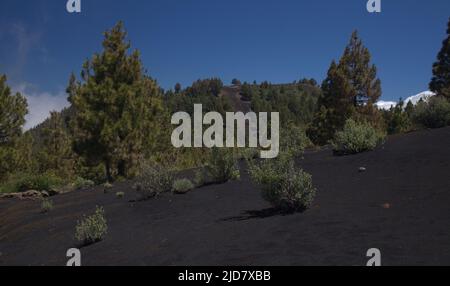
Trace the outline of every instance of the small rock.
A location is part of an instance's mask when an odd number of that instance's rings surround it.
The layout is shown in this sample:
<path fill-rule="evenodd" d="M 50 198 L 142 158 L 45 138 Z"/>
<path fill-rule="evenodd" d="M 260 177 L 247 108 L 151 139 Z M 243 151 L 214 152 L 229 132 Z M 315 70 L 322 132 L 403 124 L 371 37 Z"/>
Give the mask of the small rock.
<path fill-rule="evenodd" d="M 48 197 L 51 195 L 46 191 L 42 191 L 41 194 L 43 197 Z"/>
<path fill-rule="evenodd" d="M 384 203 L 386 204 L 382 204 L 381 207 L 384 209 L 389 209 L 393 206 L 389 203 Z"/>
<path fill-rule="evenodd" d="M 364 167 L 360 167 L 359 170 L 360 173 L 366 172 L 368 170 Z"/>
<path fill-rule="evenodd" d="M 22 198 L 22 194 L 20 193 L 6 193 L 8 194 L 4 194 L 0 195 L 0 199 L 11 199 L 15 198 L 20 199 Z"/>
<path fill-rule="evenodd" d="M 34 190 L 30 190 L 22 193 L 22 198 L 35 198 L 40 197 L 42 196 L 41 192 Z"/>
<path fill-rule="evenodd" d="M 54 189 L 49 189 L 47 193 L 50 195 L 48 196 L 54 196 L 59 194 L 60 192 L 58 190 Z"/>

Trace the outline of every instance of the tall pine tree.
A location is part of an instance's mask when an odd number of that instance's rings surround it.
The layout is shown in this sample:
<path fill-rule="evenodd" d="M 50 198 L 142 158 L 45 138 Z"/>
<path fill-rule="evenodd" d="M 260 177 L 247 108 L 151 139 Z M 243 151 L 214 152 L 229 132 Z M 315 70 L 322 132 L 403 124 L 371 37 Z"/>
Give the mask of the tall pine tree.
<path fill-rule="evenodd" d="M 75 109 L 73 121 L 74 145 L 74 150 L 89 162 L 96 163 L 101 162 L 105 165 L 107 179 L 112 180 L 115 175 L 127 177 L 132 176 L 138 162 L 156 128 L 154 122 L 161 108 L 160 90 L 154 80 L 145 75 L 138 50 L 130 52 L 130 44 L 127 40 L 123 25 L 120 21 L 115 27 L 105 33 L 103 44 L 103 52 L 95 55 L 84 64 L 81 74 L 82 83 L 77 83 L 73 76 L 68 86 L 69 100 Z"/>
<path fill-rule="evenodd" d="M 25 122 L 25 117 L 28 111 L 26 98 L 19 93 L 13 94 L 12 95 L 10 87 L 6 83 L 7 80 L 5 75 L 0 76 L 0 179 L 4 179 L 7 175 L 24 167 L 24 164 L 29 163 L 22 159 L 24 154 L 21 154 L 21 148 L 27 141 L 22 140 L 22 129 Z"/>
<path fill-rule="evenodd" d="M 437 62 L 433 66 L 433 77 L 430 84 L 430 89 L 434 92 L 449 99 L 450 99 L 450 17 L 449 20 L 447 30 L 447 38 L 444 40 L 442 48 L 439 52 Z"/>
<path fill-rule="evenodd" d="M 377 77 L 377 71 L 375 65 L 371 64 L 371 56 L 369 51 L 363 44 L 356 31 L 351 34 L 350 41 L 346 48 L 339 62 L 332 62 L 328 71 L 327 77 L 322 84 L 322 88 L 323 94 L 318 102 L 319 108 L 314 120 L 308 131 L 310 138 L 317 144 L 326 144 L 334 135 L 336 131 L 340 130 L 348 119 L 355 118 L 369 121 L 377 126 L 381 120 L 381 116 L 377 111 L 374 105 L 381 96 L 381 82 Z"/>

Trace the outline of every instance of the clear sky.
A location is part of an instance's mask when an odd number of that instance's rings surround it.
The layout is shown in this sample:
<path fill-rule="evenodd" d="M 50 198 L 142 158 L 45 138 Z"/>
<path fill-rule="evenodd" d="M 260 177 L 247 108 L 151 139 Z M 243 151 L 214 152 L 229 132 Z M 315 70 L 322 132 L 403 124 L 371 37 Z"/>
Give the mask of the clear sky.
<path fill-rule="evenodd" d="M 186 86 L 196 79 L 208 77 L 221 77 L 226 84 L 236 77 L 243 81 L 266 80 L 276 83 L 290 82 L 305 77 L 312 77 L 320 82 L 324 79 L 331 60 L 339 58 L 353 30 L 358 29 L 365 44 L 371 52 L 382 82 L 384 100 L 396 100 L 400 97 L 404 98 L 426 90 L 431 76 L 431 67 L 446 35 L 447 22 L 450 15 L 450 0 L 382 0 L 382 14 L 369 14 L 366 9 L 367 0 L 167 0 L 81 0 L 83 11 L 79 14 L 69 14 L 66 10 L 66 0 L 0 0 L 0 73 L 6 73 L 13 88 L 26 94 L 29 99 L 32 116 L 47 109 L 56 109 L 65 103 L 64 90 L 71 72 L 79 73 L 82 63 L 95 52 L 101 51 L 102 32 L 110 28 L 119 20 L 124 22 L 133 46 L 141 51 L 144 65 L 152 77 L 156 78 L 163 88 L 172 88 L 177 81 Z"/>

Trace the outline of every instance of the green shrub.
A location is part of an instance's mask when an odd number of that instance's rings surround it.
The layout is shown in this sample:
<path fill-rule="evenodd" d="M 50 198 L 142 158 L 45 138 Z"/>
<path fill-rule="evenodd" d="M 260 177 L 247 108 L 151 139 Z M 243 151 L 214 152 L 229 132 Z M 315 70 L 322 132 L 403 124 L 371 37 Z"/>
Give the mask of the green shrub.
<path fill-rule="evenodd" d="M 116 195 L 116 197 L 120 199 L 124 198 L 125 194 L 124 192 L 117 192 Z"/>
<path fill-rule="evenodd" d="M 46 213 L 50 212 L 53 208 L 53 201 L 49 199 L 45 198 L 44 198 L 41 203 L 41 211 L 42 213 Z"/>
<path fill-rule="evenodd" d="M 301 156 L 306 148 L 313 145 L 311 141 L 307 136 L 305 130 L 292 124 L 285 128 L 282 128 L 280 136 L 280 148 L 281 152 L 289 153 L 294 156 Z"/>
<path fill-rule="evenodd" d="M 450 102 L 445 98 L 437 96 L 430 98 L 428 102 L 420 102 L 416 107 L 413 113 L 413 117 L 415 122 L 420 124 L 428 128 L 439 128 L 444 127 L 450 125 Z"/>
<path fill-rule="evenodd" d="M 260 154 L 260 150 L 257 148 L 238 148 L 237 154 L 237 158 L 240 159 L 248 160 L 255 159 L 259 158 Z"/>
<path fill-rule="evenodd" d="M 63 180 L 53 175 L 45 174 L 40 175 L 22 174 L 17 174 L 11 177 L 10 177 L 8 181 L 3 184 L 0 188 L 0 193 L 9 193 L 24 192 L 29 190 L 33 190 L 41 192 L 53 190 L 61 187 L 65 184 Z"/>
<path fill-rule="evenodd" d="M 94 185 L 99 185 L 105 182 L 105 176 L 106 170 L 103 164 L 100 164 L 96 166 L 89 166 L 83 159 L 79 159 L 81 160 L 77 163 L 76 170 L 76 172 L 80 177 L 93 182 L 96 184 Z"/>
<path fill-rule="evenodd" d="M 292 156 L 288 154 L 284 154 L 275 159 L 266 160 L 259 162 L 249 162 L 249 171 L 252 181 L 261 187 L 263 198 L 269 202 L 275 207 L 285 212 L 291 212 L 302 211 L 310 207 L 316 194 L 316 190 L 313 186 L 312 180 L 312 176 L 300 169 L 296 169 Z"/>
<path fill-rule="evenodd" d="M 162 193 L 171 191 L 173 185 L 174 179 L 173 173 L 169 170 L 159 165 L 147 165 L 143 167 L 139 176 L 136 180 L 134 187 L 137 192 L 138 192 L 139 196 L 138 200 L 145 200 L 151 198 L 156 197 Z"/>
<path fill-rule="evenodd" d="M 86 179 L 79 177 L 77 177 L 73 183 L 73 187 L 77 190 L 83 189 L 90 188 L 94 186 L 95 186 L 95 182 L 91 180 Z"/>
<path fill-rule="evenodd" d="M 403 102 L 400 102 L 396 107 L 392 108 L 388 111 L 383 112 L 384 118 L 387 129 L 387 134 L 396 134 L 408 132 L 412 129 L 412 123 L 408 113 L 403 110 Z"/>
<path fill-rule="evenodd" d="M 95 213 L 92 215 L 87 217 L 85 216 L 80 222 L 79 220 L 76 227 L 75 238 L 83 245 L 89 245 L 97 242 L 103 240 L 107 232 L 108 226 L 107 228 L 107 223 L 104 210 L 102 207 L 97 207 Z"/>
<path fill-rule="evenodd" d="M 339 155 L 352 154 L 368 151 L 375 149 L 377 145 L 381 143 L 385 136 L 379 132 L 369 124 L 365 122 L 359 123 L 351 119 L 346 122 L 343 130 L 336 133 L 335 137 L 332 143 L 334 152 Z"/>
<path fill-rule="evenodd" d="M 194 180 L 193 180 L 195 185 L 198 187 L 200 187 L 206 184 L 206 180 L 205 175 L 203 169 L 199 169 L 195 171 Z"/>
<path fill-rule="evenodd" d="M 184 194 L 190 191 L 195 188 L 195 187 L 191 181 L 187 179 L 179 179 L 181 180 L 176 180 L 173 185 L 173 187 L 172 189 L 174 193 L 180 194 Z"/>
<path fill-rule="evenodd" d="M 235 180 L 240 178 L 240 173 L 237 160 L 234 158 L 233 151 L 229 149 L 225 148 L 214 148 L 211 152 L 208 164 L 207 165 L 207 173 L 209 178 L 215 183 L 224 183 L 230 180 Z"/>

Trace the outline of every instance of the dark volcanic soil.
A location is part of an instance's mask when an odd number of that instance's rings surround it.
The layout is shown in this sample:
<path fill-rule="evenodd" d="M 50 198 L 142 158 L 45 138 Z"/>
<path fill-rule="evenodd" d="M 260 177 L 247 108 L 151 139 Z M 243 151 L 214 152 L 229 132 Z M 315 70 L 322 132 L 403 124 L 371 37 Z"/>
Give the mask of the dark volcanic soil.
<path fill-rule="evenodd" d="M 77 219 L 94 211 L 96 205 L 104 206 L 109 226 L 109 233 L 104 241 L 82 249 L 82 264 L 87 265 L 365 265 L 368 248 L 379 248 L 382 252 L 382 264 L 387 265 L 450 265 L 450 128 L 391 137 L 384 146 L 373 152 L 344 157 L 333 157 L 330 151 L 309 152 L 300 164 L 312 174 L 318 193 L 313 207 L 304 213 L 284 216 L 273 213 L 245 174 L 240 182 L 205 187 L 184 195 L 167 195 L 158 199 L 134 204 L 127 202 L 135 195 L 128 184 L 117 185 L 111 193 L 105 195 L 101 189 L 80 191 L 54 197 L 55 209 L 48 214 L 40 214 L 40 202 L 5 200 L 0 201 L 0 265 L 65 265 L 67 249 L 75 246 L 74 231 Z M 126 191 L 126 199 L 115 198 L 116 191 Z M 360 167 L 368 168 L 366 172 L 358 173 Z"/>

